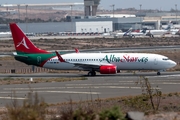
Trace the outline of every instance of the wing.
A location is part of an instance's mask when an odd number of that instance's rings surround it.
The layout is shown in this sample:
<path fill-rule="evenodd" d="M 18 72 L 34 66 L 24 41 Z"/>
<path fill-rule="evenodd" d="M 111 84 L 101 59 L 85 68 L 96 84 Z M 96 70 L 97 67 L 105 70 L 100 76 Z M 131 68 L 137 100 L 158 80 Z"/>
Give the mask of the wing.
<path fill-rule="evenodd" d="M 112 65 L 112 64 L 97 62 L 87 63 L 83 63 L 72 61 L 65 61 L 60 54 L 56 51 L 55 50 L 57 57 L 58 55 L 58 59 L 60 62 L 64 62 L 68 63 L 73 64 L 76 66 L 74 67 L 79 67 L 85 69 L 99 69 L 100 66 L 105 65 Z"/>
<path fill-rule="evenodd" d="M 67 63 L 73 64 L 78 67 L 80 67 L 84 69 L 90 68 L 93 69 L 99 69 L 99 67 L 103 65 L 107 66 L 108 65 L 113 65 L 111 64 L 107 64 L 93 63 L 83 63 L 73 62 L 69 62 Z"/>

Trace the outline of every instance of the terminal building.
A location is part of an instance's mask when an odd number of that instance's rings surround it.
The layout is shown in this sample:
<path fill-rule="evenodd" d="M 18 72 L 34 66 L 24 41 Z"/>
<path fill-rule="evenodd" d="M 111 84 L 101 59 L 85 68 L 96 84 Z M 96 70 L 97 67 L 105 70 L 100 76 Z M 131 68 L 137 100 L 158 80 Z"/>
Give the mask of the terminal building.
<path fill-rule="evenodd" d="M 104 30 L 103 32 L 107 32 L 106 30 L 106 26 L 103 26 L 103 22 L 107 21 L 112 22 L 112 32 L 115 31 L 121 30 L 124 31 L 128 30 L 129 28 L 138 29 L 162 29 L 164 25 L 168 25 L 170 21 L 178 28 L 180 28 L 180 26 L 177 24 L 180 24 L 180 13 L 177 12 L 177 10 L 173 12 L 162 12 L 162 11 L 151 13 L 141 11 L 138 13 L 133 15 L 131 14 L 104 14 L 98 15 L 96 14 L 99 3 L 100 5 L 100 0 L 84 0 L 85 16 L 68 16 L 66 17 L 67 21 L 82 23 L 86 22 L 86 24 L 91 26 L 93 28 L 90 29 L 95 29 L 91 24 L 91 22 L 98 22 L 98 25 L 105 29 Z"/>
<path fill-rule="evenodd" d="M 40 23 L 33 25 L 35 23 L 27 23 L 30 24 L 27 30 L 26 24 L 20 24 L 20 25 L 24 31 L 28 32 L 32 32 L 36 33 L 41 32 L 64 32 L 85 33 L 102 33 L 118 31 L 120 30 L 125 31 L 129 29 L 129 28 L 138 29 L 161 29 L 165 26 L 167 26 L 170 21 L 173 23 L 176 28 L 180 28 L 180 13 L 176 11 L 172 12 L 164 12 L 162 11 L 151 13 L 140 11 L 139 13 L 135 14 L 97 14 L 97 10 L 100 3 L 100 0 L 84 0 L 84 3 L 78 3 L 78 5 L 83 5 L 84 7 L 84 16 L 66 16 L 66 21 L 69 21 L 67 22 L 59 22 L 58 25 L 54 25 L 54 23 L 47 23 L 45 26 L 44 23 L 40 24 Z M 32 4 L 28 5 L 29 6 L 39 7 L 42 6 L 72 6 L 76 5 L 75 3 L 67 4 L 68 3 L 64 4 L 60 3 L 62 4 L 44 4 L 36 5 Z M 23 4 L 19 6 L 27 6 L 27 5 Z M 51 24 L 52 25 L 47 25 L 47 24 Z M 18 5 L 13 5 L 16 6 Z M 46 26 L 47 28 L 44 27 Z"/>
<path fill-rule="evenodd" d="M 136 30 L 139 29 L 161 29 L 166 27 L 169 23 L 171 21 L 176 28 L 180 28 L 180 15 L 175 16 L 177 15 L 172 14 L 171 16 L 145 16 L 132 15 L 126 14 L 117 14 L 112 17 L 112 15 L 103 16 L 99 15 L 95 16 L 67 16 L 66 19 L 70 22 L 65 22 L 39 23 L 28 23 L 27 28 L 26 27 L 26 23 L 23 24 L 19 23 L 20 26 L 24 31 L 29 32 L 37 33 L 50 32 L 63 32 L 82 33 L 105 33 L 119 31 L 119 30 L 124 31 L 129 30 L 127 29 L 132 28 Z"/>
<path fill-rule="evenodd" d="M 87 22 L 88 25 L 88 22 L 99 22 L 99 23 L 107 21 L 111 21 L 112 23 L 112 31 L 116 31 L 120 30 L 124 31 L 130 28 L 137 29 L 162 29 L 164 25 L 168 25 L 169 22 L 172 22 L 175 27 L 180 28 L 180 26 L 178 25 L 180 22 L 180 14 L 172 13 L 148 13 L 141 14 L 132 15 L 128 14 L 119 14 L 109 15 L 111 14 L 106 15 L 88 16 L 73 16 L 72 18 L 68 18 L 71 16 L 67 16 L 67 19 L 71 19 L 73 23 L 74 22 Z"/>
<path fill-rule="evenodd" d="M 120 30 L 125 31 L 129 29 L 129 28 L 138 29 L 162 29 L 163 27 L 168 25 L 170 21 L 173 23 L 176 28 L 180 28 L 180 13 L 176 11 L 172 12 L 165 12 L 161 11 L 152 13 L 153 12 L 145 12 L 141 11 L 138 13 L 133 15 L 131 14 L 104 14 L 98 15 L 96 14 L 99 3 L 100 5 L 100 0 L 84 0 L 85 16 L 68 16 L 66 17 L 67 21 L 70 21 L 76 23 L 76 22 L 81 23 L 86 23 L 87 27 L 89 24 L 91 27 L 91 29 L 95 30 L 94 26 L 91 26 L 91 22 L 98 22 L 98 25 L 103 27 L 104 28 L 103 32 L 107 32 L 107 28 L 102 24 L 106 21 L 110 22 L 108 23 L 112 22 L 112 30 L 111 32 L 117 31 Z M 111 30 L 111 28 L 108 29 Z M 110 26 L 111 26 L 111 25 L 107 25 Z"/>

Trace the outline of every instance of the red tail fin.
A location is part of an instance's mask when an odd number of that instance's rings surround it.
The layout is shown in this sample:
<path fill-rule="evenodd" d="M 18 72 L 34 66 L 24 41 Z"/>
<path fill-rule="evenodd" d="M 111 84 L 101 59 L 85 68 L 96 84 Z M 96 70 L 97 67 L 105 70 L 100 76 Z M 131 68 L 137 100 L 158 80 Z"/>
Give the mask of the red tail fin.
<path fill-rule="evenodd" d="M 44 50 L 42 50 L 36 47 L 27 37 L 17 25 L 16 23 L 10 23 L 10 27 L 14 43 L 16 51 L 22 53 L 50 53 Z"/>

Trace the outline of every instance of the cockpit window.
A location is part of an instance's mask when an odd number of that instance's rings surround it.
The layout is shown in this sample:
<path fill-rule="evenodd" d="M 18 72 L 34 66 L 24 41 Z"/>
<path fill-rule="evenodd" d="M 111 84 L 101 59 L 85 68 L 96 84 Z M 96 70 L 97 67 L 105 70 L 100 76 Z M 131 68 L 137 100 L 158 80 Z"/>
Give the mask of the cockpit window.
<path fill-rule="evenodd" d="M 169 60 L 169 58 L 162 58 L 162 60 Z"/>

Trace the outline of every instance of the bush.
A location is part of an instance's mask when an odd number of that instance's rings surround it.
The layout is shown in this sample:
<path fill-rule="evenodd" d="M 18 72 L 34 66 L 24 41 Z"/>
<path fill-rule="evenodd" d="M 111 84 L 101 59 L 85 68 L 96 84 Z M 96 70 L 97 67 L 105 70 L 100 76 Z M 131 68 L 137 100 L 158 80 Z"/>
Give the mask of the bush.
<path fill-rule="evenodd" d="M 95 120 L 96 116 L 96 115 L 93 110 L 89 109 L 88 110 L 84 110 L 81 108 L 80 108 L 74 112 L 73 116 L 73 120 Z"/>
<path fill-rule="evenodd" d="M 36 92 L 34 96 L 32 93 L 29 93 L 28 96 L 28 98 L 24 100 L 22 106 L 21 104 L 20 106 L 16 100 L 16 99 L 11 98 L 13 99 L 12 104 L 10 104 L 6 106 L 7 110 L 7 114 L 6 118 L 3 119 L 6 120 L 45 120 L 46 110 L 46 106 L 47 106 L 44 102 L 43 100 L 40 100 L 37 93 Z"/>
<path fill-rule="evenodd" d="M 110 109 L 107 109 L 100 112 L 99 114 L 100 120 L 119 120 L 117 119 L 121 120 L 125 120 L 124 116 L 121 111 L 119 107 L 115 106 Z"/>
<path fill-rule="evenodd" d="M 56 111 L 59 112 L 55 114 L 51 120 L 96 120 L 96 115 L 97 115 L 93 108 L 94 108 L 92 104 L 87 106 L 82 106 L 80 101 L 79 105 L 78 103 L 77 106 L 78 104 L 78 108 L 73 107 L 73 102 L 71 98 L 70 97 L 69 105 L 66 107 L 61 107 L 57 108 L 60 109 Z M 58 115 L 59 117 L 56 116 Z"/>
<path fill-rule="evenodd" d="M 130 107 L 131 108 L 133 108 L 139 111 L 141 111 L 146 112 L 151 110 L 152 108 L 151 104 L 149 102 L 149 97 L 146 95 L 138 95 L 140 96 L 135 96 L 131 98 L 128 98 L 124 99 L 124 104 Z"/>

